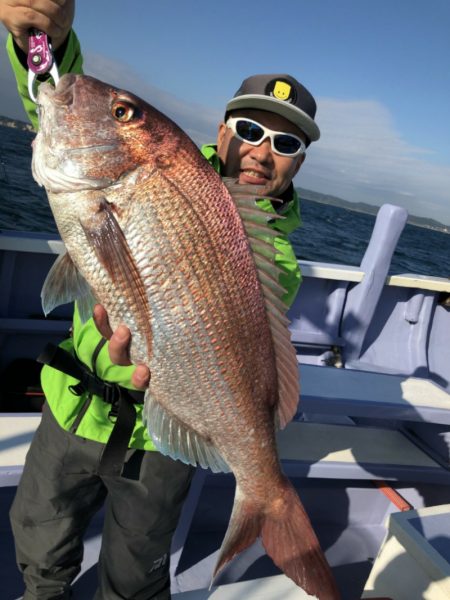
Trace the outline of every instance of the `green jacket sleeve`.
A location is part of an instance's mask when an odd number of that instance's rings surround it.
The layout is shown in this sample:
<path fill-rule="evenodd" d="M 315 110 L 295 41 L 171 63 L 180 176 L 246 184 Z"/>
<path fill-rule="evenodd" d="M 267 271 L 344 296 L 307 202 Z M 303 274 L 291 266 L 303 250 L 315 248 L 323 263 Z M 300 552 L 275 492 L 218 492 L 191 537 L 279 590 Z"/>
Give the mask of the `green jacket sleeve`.
<path fill-rule="evenodd" d="M 38 130 L 38 119 L 36 105 L 30 98 L 28 92 L 28 72 L 26 67 L 22 63 L 16 51 L 16 48 L 11 34 L 8 35 L 6 47 L 7 51 L 14 74 L 16 79 L 18 91 L 26 112 L 35 130 Z M 73 29 L 68 37 L 64 54 L 58 65 L 60 75 L 70 72 L 81 74 L 83 61 L 79 42 Z M 56 389 L 59 393 L 61 386 L 53 381 L 61 381 L 64 376 L 58 371 L 50 367 L 44 366 L 41 379 L 43 388 L 48 399 L 52 395 L 52 390 Z M 71 337 L 63 342 L 62 346 L 69 351 L 73 351 L 73 338 Z M 38 78 L 37 85 L 40 83 Z"/>
<path fill-rule="evenodd" d="M 16 50 L 11 33 L 8 35 L 6 47 L 7 51 L 14 74 L 16 79 L 18 91 L 26 112 L 35 130 L 38 130 L 38 120 L 36 108 L 36 104 L 30 99 L 28 92 L 28 72 L 25 66 L 21 62 Z M 60 75 L 70 72 L 81 74 L 82 70 L 83 61 L 79 42 L 73 29 L 69 34 L 64 55 L 58 66 Z M 38 78 L 37 86 L 41 82 Z"/>

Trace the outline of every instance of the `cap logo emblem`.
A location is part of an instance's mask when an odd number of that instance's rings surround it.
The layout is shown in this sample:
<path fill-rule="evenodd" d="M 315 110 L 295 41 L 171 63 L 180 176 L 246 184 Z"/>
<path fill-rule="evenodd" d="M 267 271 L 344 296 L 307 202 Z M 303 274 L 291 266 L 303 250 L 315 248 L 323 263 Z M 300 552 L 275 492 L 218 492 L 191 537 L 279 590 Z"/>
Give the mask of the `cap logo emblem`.
<path fill-rule="evenodd" d="M 267 86 L 265 93 L 279 100 L 285 101 L 291 103 L 295 103 L 295 91 L 291 84 L 286 81 L 280 80 L 272 80 Z"/>

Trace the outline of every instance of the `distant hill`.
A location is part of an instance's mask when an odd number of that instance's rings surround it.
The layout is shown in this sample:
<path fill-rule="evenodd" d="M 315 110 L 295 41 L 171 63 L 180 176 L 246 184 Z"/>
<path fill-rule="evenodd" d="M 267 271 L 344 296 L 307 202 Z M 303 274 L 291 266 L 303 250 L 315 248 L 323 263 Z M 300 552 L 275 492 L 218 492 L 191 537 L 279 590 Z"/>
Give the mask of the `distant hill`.
<path fill-rule="evenodd" d="M 9 118 L 8 117 L 0 116 L 0 126 L 8 127 L 24 131 L 34 132 L 33 128 L 31 124 Z"/>
<path fill-rule="evenodd" d="M 362 202 L 351 202 L 335 196 L 324 194 L 303 188 L 297 187 L 297 191 L 300 197 L 311 201 L 335 206 L 357 212 L 362 212 L 367 214 L 376 215 L 380 207 Z M 446 233 L 450 233 L 450 227 L 433 219 L 429 219 L 409 214 L 407 222 L 413 225 L 441 231 Z"/>

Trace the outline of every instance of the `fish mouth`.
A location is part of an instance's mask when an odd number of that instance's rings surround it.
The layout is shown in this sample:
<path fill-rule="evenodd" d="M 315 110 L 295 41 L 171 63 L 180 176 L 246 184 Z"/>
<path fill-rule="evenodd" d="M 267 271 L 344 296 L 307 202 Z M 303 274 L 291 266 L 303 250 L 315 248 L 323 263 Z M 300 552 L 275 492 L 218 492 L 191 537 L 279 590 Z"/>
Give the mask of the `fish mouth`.
<path fill-rule="evenodd" d="M 76 173 L 72 174 L 65 172 L 60 169 L 49 168 L 39 154 L 34 154 L 32 164 L 32 173 L 34 178 L 39 185 L 45 187 L 48 192 L 55 193 L 82 191 L 107 188 L 114 182 L 110 179 L 106 178 L 99 179 L 79 176 Z"/>
<path fill-rule="evenodd" d="M 37 103 L 39 108 L 44 107 L 50 103 L 53 103 L 60 106 L 67 106 L 73 104 L 74 92 L 74 84 L 77 78 L 77 75 L 70 73 L 63 75 L 55 87 L 48 83 L 42 83 L 39 87 L 37 98 Z"/>
<path fill-rule="evenodd" d="M 53 193 L 90 190 L 106 188 L 112 184 L 112 179 L 107 177 L 88 177 L 84 162 L 91 160 L 95 162 L 96 156 L 106 155 L 117 148 L 117 144 L 112 140 L 103 140 L 98 144 L 87 144 L 80 146 L 71 146 L 71 140 L 66 122 L 67 116 L 75 102 L 76 84 L 83 76 L 70 73 L 62 76 L 56 87 L 46 83 L 40 84 L 37 101 L 39 108 L 39 130 L 33 145 L 32 173 L 37 183 Z M 61 135 L 55 137 L 55 132 L 60 127 Z M 76 125 L 72 119 L 72 125 Z"/>

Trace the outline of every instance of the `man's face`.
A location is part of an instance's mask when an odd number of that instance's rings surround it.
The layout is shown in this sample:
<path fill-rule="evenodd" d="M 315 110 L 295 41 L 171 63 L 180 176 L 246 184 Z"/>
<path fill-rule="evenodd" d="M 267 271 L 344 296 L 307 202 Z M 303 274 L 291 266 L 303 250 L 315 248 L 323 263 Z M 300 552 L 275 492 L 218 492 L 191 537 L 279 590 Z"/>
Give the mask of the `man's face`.
<path fill-rule="evenodd" d="M 305 157 L 304 153 L 292 158 L 277 154 L 272 151 L 270 138 L 266 138 L 259 146 L 250 145 L 236 138 L 231 130 L 223 122 L 219 126 L 217 142 L 218 154 L 224 165 L 223 176 L 238 178 L 240 184 L 250 184 L 265 186 L 265 193 L 274 197 L 278 197 L 287 189 L 293 178 L 298 171 Z M 274 113 L 253 109 L 233 110 L 232 117 L 247 117 L 273 130 L 288 133 L 293 133 L 305 141 L 305 136 L 301 130 L 285 118 Z"/>

